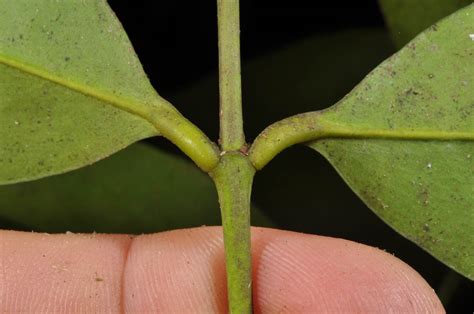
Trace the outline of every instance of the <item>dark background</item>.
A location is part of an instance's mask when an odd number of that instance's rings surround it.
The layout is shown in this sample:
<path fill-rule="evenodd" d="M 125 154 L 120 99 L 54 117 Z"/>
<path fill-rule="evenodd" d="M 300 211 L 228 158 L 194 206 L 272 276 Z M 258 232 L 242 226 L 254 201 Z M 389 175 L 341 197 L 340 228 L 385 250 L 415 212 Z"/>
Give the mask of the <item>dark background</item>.
<path fill-rule="evenodd" d="M 284 229 L 344 238 L 364 243 L 384 249 L 400 258 L 416 269 L 439 294 L 449 312 L 471 312 L 474 308 L 474 285 L 468 280 L 456 274 L 418 247 L 400 236 L 380 220 L 358 199 L 326 161 L 315 152 L 303 147 L 294 147 L 285 151 L 256 176 L 254 189 L 253 200 L 280 228 Z M 218 139 L 218 87 L 215 78 L 217 71 L 217 33 L 215 1 L 118 1 L 108 1 L 123 24 L 152 83 L 161 95 L 172 102 L 184 115 L 204 130 L 213 141 Z M 271 109 L 262 113 L 252 97 L 260 91 L 254 79 L 255 73 L 246 73 L 244 65 L 308 38 L 330 38 L 337 33 L 353 29 L 385 29 L 383 17 L 376 1 L 312 1 L 306 0 L 274 1 L 241 1 L 241 41 L 243 72 L 243 105 L 247 138 L 249 142 L 269 123 L 294 113 L 300 112 L 295 104 L 288 104 L 288 108 Z M 374 56 L 370 62 L 353 60 L 354 68 L 351 75 L 340 74 L 340 82 L 334 93 L 325 97 L 315 109 L 321 109 L 334 103 L 346 94 L 375 66 L 395 51 L 386 30 L 384 40 L 378 39 L 368 51 L 373 52 Z M 197 82 L 213 76 L 214 84 L 193 93 L 185 92 Z M 152 140 L 158 147 L 180 154 L 175 148 L 164 140 Z M 278 84 L 288 85 L 288 93 L 292 92 L 296 83 L 282 75 Z M 339 48 L 327 61 L 329 70 L 333 64 L 338 64 L 338 53 L 344 55 Z M 329 84 L 322 74 L 314 73 L 319 85 Z M 280 65 L 275 64 L 277 74 Z M 296 55 L 294 62 L 299 62 Z"/>
<path fill-rule="evenodd" d="M 217 17 L 215 1 L 135 1 L 131 2 L 114 0 L 108 2 L 124 26 L 138 55 L 153 83 L 163 95 L 177 90 L 208 73 L 217 71 Z M 359 6 L 349 1 L 316 1 L 302 0 L 286 1 L 270 1 L 241 1 L 241 51 L 243 62 L 255 57 L 272 51 L 287 44 L 314 34 L 361 27 L 384 27 L 384 21 L 376 1 L 359 1 Z"/>

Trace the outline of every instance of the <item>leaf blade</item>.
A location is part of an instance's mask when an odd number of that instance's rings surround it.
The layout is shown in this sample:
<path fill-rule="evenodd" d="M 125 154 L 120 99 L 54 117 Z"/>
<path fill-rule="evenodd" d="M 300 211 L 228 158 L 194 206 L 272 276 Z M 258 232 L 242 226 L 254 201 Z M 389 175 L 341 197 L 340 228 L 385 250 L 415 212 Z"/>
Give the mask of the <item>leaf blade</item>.
<path fill-rule="evenodd" d="M 474 43 L 469 37 L 474 21 L 474 4 L 439 23 L 437 27 L 424 32 L 398 53 L 378 67 L 348 95 L 336 105 L 321 113 L 318 119 L 321 124 L 343 132 L 323 135 L 321 140 L 314 141 L 308 145 L 325 156 L 359 197 L 378 215 L 400 233 L 413 241 L 449 266 L 469 278 L 474 279 L 474 168 L 472 162 L 474 151 L 474 92 L 472 88 L 474 68 L 472 57 L 474 53 Z M 457 139 L 453 134 L 463 135 Z"/>
<path fill-rule="evenodd" d="M 49 1 L 38 1 L 34 2 L 22 0 L 13 2 L 6 0 L 2 0 L 0 4 L 1 16 L 2 14 L 0 39 L 1 54 L 15 60 L 49 71 L 59 77 L 71 79 L 73 81 L 105 91 L 115 91 L 143 103 L 151 103 L 156 101 L 156 93 L 148 81 L 143 79 L 145 75 L 138 59 L 120 23 L 105 1 L 64 1 L 59 2 Z M 117 81 L 117 73 L 122 80 Z"/>
<path fill-rule="evenodd" d="M 474 217 L 473 203 L 474 179 L 473 165 L 471 156 L 474 145 L 468 142 L 459 142 L 453 145 L 446 142 L 428 142 L 418 143 L 396 140 L 392 141 L 376 140 L 339 140 L 335 139 L 318 141 L 310 145 L 326 157 L 356 194 L 384 221 L 404 236 L 417 244 L 452 268 L 472 279 L 474 275 L 473 270 L 473 246 L 474 238 L 472 234 Z M 447 154 L 446 145 L 452 145 Z"/>
<path fill-rule="evenodd" d="M 90 164 L 139 139 L 157 134 L 151 125 L 143 123 L 143 120 L 127 113 L 81 95 L 61 89 L 53 84 L 41 82 L 34 78 L 18 77 L 12 79 L 11 72 L 0 67 L 0 89 L 2 93 L 0 123 L 0 184 L 9 184 L 29 180 L 78 168 L 84 165 Z M 36 87 L 34 91 L 31 87 L 27 97 L 15 92 L 17 86 L 22 89 L 25 84 Z M 36 98 L 35 103 L 31 102 L 31 96 Z M 61 97 L 60 102 L 54 100 Z M 15 107 L 7 105 L 13 103 Z M 8 98 L 13 99 L 9 103 Z"/>
<path fill-rule="evenodd" d="M 416 1 L 404 0 L 379 0 L 380 5 L 385 19 L 392 34 L 393 39 L 398 48 L 401 48 L 418 34 L 436 22 L 459 9 L 472 3 L 472 0 L 461 0 L 457 1 L 445 0 L 420 0 Z"/>
<path fill-rule="evenodd" d="M 157 130 L 146 118 L 150 108 L 162 107 L 174 112 L 174 108 L 158 96 L 148 81 L 128 39 L 119 23 L 105 1 L 76 2 L 30 1 L 0 1 L 0 93 L 0 183 L 5 184 L 30 180 L 78 168 L 103 158 L 138 140 L 159 134 Z M 60 152 L 55 147 L 63 136 Z M 75 141 L 77 145 L 63 145 Z"/>
<path fill-rule="evenodd" d="M 471 56 L 474 52 L 474 42 L 469 36 L 472 32 L 474 4 L 440 23 L 436 28 L 432 28 L 421 34 L 403 49 L 385 61 L 373 71 L 350 93 L 331 109 L 324 112 L 322 120 L 341 125 L 348 125 L 352 128 L 386 130 L 392 132 L 399 130 L 413 130 L 455 132 L 466 132 L 471 135 L 474 130 L 472 115 L 474 108 L 472 101 L 472 90 L 474 67 Z M 433 119 L 437 119 L 444 124 L 433 123 Z M 371 95 L 370 90 L 376 91 Z M 370 127 L 366 122 L 370 120 Z"/>

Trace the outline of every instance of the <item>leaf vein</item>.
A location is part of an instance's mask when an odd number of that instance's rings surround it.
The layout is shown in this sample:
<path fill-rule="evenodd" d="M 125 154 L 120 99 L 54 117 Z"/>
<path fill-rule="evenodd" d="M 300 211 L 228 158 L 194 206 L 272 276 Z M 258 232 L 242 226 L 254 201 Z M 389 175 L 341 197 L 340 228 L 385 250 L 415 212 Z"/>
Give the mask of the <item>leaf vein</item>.
<path fill-rule="evenodd" d="M 107 92 L 95 89 L 87 85 L 72 81 L 69 81 L 64 78 L 57 76 L 46 71 L 13 59 L 4 55 L 0 54 L 0 63 L 19 71 L 48 81 L 73 91 L 95 99 L 108 104 L 116 108 L 141 118 L 153 125 L 156 130 L 160 132 L 159 128 L 153 119 L 150 118 L 150 108 L 144 104 L 128 99 L 122 97 L 118 97 Z"/>

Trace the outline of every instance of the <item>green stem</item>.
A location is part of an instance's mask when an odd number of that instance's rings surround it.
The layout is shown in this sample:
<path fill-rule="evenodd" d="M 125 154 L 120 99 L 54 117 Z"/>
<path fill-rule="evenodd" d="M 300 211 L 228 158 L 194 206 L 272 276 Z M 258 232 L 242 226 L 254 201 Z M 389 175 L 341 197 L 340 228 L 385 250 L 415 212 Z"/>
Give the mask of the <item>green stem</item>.
<path fill-rule="evenodd" d="M 245 143 L 245 138 L 243 129 L 242 112 L 241 85 L 240 45 L 239 6 L 239 0 L 217 0 L 218 16 L 219 79 L 220 99 L 220 143 L 223 151 L 231 151 L 241 149 Z"/>
<path fill-rule="evenodd" d="M 157 106 L 152 110 L 148 110 L 144 117 L 156 127 L 160 134 L 169 140 L 179 148 L 204 171 L 208 172 L 215 168 L 219 161 L 219 151 L 217 146 L 195 125 L 187 119 L 176 109 L 170 104 L 166 105 Z M 162 103 L 168 103 L 163 98 Z"/>
<path fill-rule="evenodd" d="M 326 138 L 379 139 L 410 140 L 427 140 L 448 141 L 453 140 L 470 141 L 474 140 L 474 134 L 467 132 L 459 132 L 436 130 L 383 129 L 371 128 L 362 128 L 358 126 L 344 125 L 327 120 L 323 118 L 324 111 L 316 111 L 296 115 L 282 120 L 271 125 L 261 132 L 255 140 L 247 154 L 255 169 L 260 170 L 280 152 L 286 148 L 295 144 Z"/>
<path fill-rule="evenodd" d="M 230 313 L 252 313 L 252 296 L 251 281 L 252 283 L 250 240 L 250 200 L 252 183 L 255 170 L 251 164 L 247 157 L 238 152 L 230 152 L 223 155 L 219 164 L 211 173 L 217 189 L 221 210 L 225 249 L 228 296 L 228 300 Z"/>
<path fill-rule="evenodd" d="M 245 146 L 245 139 L 243 127 L 241 89 L 239 0 L 217 0 L 218 23 L 220 113 L 220 133 L 221 159 L 215 169 L 210 173 L 215 183 L 219 198 L 224 236 L 229 309 L 231 313 L 252 313 L 251 264 L 250 237 L 250 197 L 253 178 L 255 171 L 247 156 L 240 153 Z"/>
<path fill-rule="evenodd" d="M 284 119 L 273 124 L 264 129 L 257 137 L 251 147 L 248 156 L 254 167 L 258 170 L 260 170 L 280 152 L 286 148 L 295 144 L 315 139 L 321 136 L 322 132 L 321 126 L 318 122 L 319 115 L 312 111 L 311 113 L 301 114 Z"/>

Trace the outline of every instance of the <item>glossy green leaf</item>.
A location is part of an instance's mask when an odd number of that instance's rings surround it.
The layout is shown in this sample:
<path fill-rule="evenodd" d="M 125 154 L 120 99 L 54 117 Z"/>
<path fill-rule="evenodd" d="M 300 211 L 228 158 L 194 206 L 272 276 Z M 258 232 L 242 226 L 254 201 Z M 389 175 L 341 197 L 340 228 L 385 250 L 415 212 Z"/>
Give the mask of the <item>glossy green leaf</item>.
<path fill-rule="evenodd" d="M 471 0 L 385 0 L 379 0 L 380 5 L 384 15 L 387 24 L 392 33 L 392 37 L 398 47 L 401 48 L 418 34 L 441 19 L 461 8 L 474 2 Z"/>
<path fill-rule="evenodd" d="M 0 217 L 28 227 L 36 231 L 59 232 L 69 231 L 80 232 L 93 232 L 147 233 L 172 229 L 205 225 L 220 225 L 219 208 L 215 188 L 209 177 L 189 162 L 144 144 L 138 143 L 106 159 L 87 167 L 61 175 L 44 178 L 39 180 L 0 187 Z M 253 209 L 253 224 L 269 226 L 272 224 L 257 209 Z M 161 171 L 151 171 L 159 166 Z"/>
<path fill-rule="evenodd" d="M 474 109 L 474 42 L 470 37 L 474 30 L 474 4 L 439 22 L 437 28 L 431 28 L 419 36 L 398 53 L 380 65 L 359 85 L 337 105 L 321 113 L 318 122 L 328 127 L 330 138 L 313 142 L 309 145 L 323 154 L 335 167 L 344 179 L 372 210 L 395 229 L 459 272 L 470 278 L 474 278 Z"/>
<path fill-rule="evenodd" d="M 0 0 L 0 185 L 29 180 L 74 169 L 97 161 L 140 139 L 157 134 L 156 128 L 142 117 L 153 106 L 169 106 L 156 93 L 148 81 L 124 31 L 105 1 L 60 1 Z"/>

